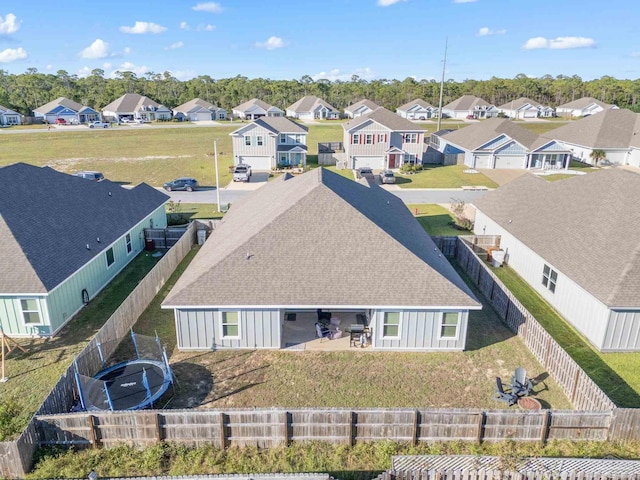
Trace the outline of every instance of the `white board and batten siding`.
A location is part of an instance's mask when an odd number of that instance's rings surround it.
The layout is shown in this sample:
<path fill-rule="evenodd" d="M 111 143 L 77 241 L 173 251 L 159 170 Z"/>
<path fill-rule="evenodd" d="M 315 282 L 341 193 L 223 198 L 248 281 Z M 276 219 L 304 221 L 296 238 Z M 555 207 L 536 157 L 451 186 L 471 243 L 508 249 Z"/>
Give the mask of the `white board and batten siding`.
<path fill-rule="evenodd" d="M 276 309 L 244 310 L 232 310 L 239 312 L 239 336 L 235 338 L 223 338 L 220 311 L 216 309 L 175 309 L 175 316 L 177 339 L 177 345 L 180 350 L 206 350 L 229 349 L 281 349 L 281 330 L 280 311 Z"/>
<path fill-rule="evenodd" d="M 477 209 L 474 230 L 476 234 L 495 235 L 501 235 L 500 247 L 507 252 L 507 263 L 514 270 L 537 292 L 598 349 L 603 349 L 610 312 L 607 306 L 602 303 L 555 267 L 514 237 L 481 211 Z M 557 272 L 556 291 L 552 292 L 542 284 L 544 265 L 548 265 Z"/>
<path fill-rule="evenodd" d="M 468 320 L 468 311 L 458 311 L 458 326 L 455 338 L 441 338 L 443 311 L 435 310 L 400 310 L 399 335 L 395 338 L 385 338 L 383 325 L 386 311 L 376 310 L 372 316 L 370 324 L 372 331 L 372 346 L 374 350 L 417 351 L 440 351 L 444 350 L 457 351 L 464 350 L 466 341 Z"/>
<path fill-rule="evenodd" d="M 640 307 L 635 310 L 611 310 L 602 349 L 603 352 L 624 351 L 640 351 Z"/>

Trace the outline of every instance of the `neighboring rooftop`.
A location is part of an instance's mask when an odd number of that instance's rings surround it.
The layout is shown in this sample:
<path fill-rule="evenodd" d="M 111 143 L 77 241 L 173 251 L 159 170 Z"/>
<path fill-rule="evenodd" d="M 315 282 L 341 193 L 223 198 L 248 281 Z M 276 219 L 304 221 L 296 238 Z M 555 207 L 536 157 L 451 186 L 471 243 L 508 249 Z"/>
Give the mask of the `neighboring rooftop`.
<path fill-rule="evenodd" d="M 267 103 L 257 98 L 254 98 L 237 106 L 233 108 L 233 110 L 244 111 L 254 106 L 258 106 L 264 110 L 267 111 L 273 107 Z"/>
<path fill-rule="evenodd" d="M 380 106 L 375 103 L 367 99 L 363 99 L 345 108 L 345 111 L 352 112 L 363 106 L 365 106 L 372 110 L 374 110 Z"/>
<path fill-rule="evenodd" d="M 464 95 L 459 98 L 451 102 L 443 107 L 443 110 L 464 111 L 472 110 L 475 107 L 488 107 L 491 105 L 481 98 L 477 97 L 473 95 Z"/>
<path fill-rule="evenodd" d="M 298 123 L 285 117 L 261 117 L 248 124 L 246 124 L 229 134 L 232 135 L 243 131 L 252 125 L 259 125 L 276 134 L 283 133 L 299 133 L 303 134 L 308 133 L 308 127 Z"/>
<path fill-rule="evenodd" d="M 55 109 L 56 107 L 61 106 L 68 108 L 77 112 L 80 111 L 83 107 L 81 104 L 70 99 L 63 97 L 58 97 L 58 98 L 34 109 L 34 111 L 42 114 L 46 114 Z"/>
<path fill-rule="evenodd" d="M 301 113 L 310 112 L 318 105 L 321 105 L 330 110 L 335 111 L 334 107 L 324 100 L 312 95 L 309 95 L 302 98 L 288 107 L 287 106 L 287 110 L 289 110 Z"/>
<path fill-rule="evenodd" d="M 585 108 L 590 105 L 594 104 L 599 106 L 605 109 L 611 108 L 613 105 L 598 100 L 592 97 L 582 97 L 582 98 L 560 105 L 556 108 L 571 109 L 581 109 Z"/>
<path fill-rule="evenodd" d="M 126 93 L 114 101 L 102 108 L 103 111 L 120 112 L 127 113 L 137 111 L 143 106 L 147 107 L 151 106 L 157 108 L 161 106 L 160 104 L 148 97 L 135 93 Z"/>
<path fill-rule="evenodd" d="M 173 110 L 177 112 L 189 112 L 203 108 L 212 111 L 218 110 L 218 107 L 211 103 L 199 98 L 195 98 L 181 105 L 174 108 Z"/>
<path fill-rule="evenodd" d="M 397 108 L 397 110 L 403 111 L 407 111 L 408 110 L 416 105 L 418 105 L 423 108 L 427 109 L 429 108 L 433 108 L 432 105 L 421 99 L 415 99 Z"/>
<path fill-rule="evenodd" d="M 520 98 L 510 101 L 498 107 L 499 109 L 504 110 L 514 110 L 518 109 L 523 106 L 528 104 L 532 106 L 537 108 L 543 106 L 539 103 L 526 97 L 520 97 Z"/>
<path fill-rule="evenodd" d="M 425 129 L 410 121 L 382 107 L 377 107 L 374 111 L 360 116 L 343 124 L 344 131 L 348 131 L 368 121 L 372 120 L 393 131 L 415 131 L 424 132 Z"/>
<path fill-rule="evenodd" d="M 640 307 L 640 223 L 640 174 L 623 168 L 611 168 L 557 182 L 550 182 L 527 173 L 474 201 L 476 207 L 549 263 L 610 308 L 636 308 Z"/>
<path fill-rule="evenodd" d="M 490 141 L 504 134 L 515 140 L 526 148 L 531 148 L 539 138 L 538 135 L 519 125 L 511 119 L 495 118 L 491 118 L 464 128 L 447 133 L 441 136 L 449 142 L 468 150 L 475 150 Z"/>

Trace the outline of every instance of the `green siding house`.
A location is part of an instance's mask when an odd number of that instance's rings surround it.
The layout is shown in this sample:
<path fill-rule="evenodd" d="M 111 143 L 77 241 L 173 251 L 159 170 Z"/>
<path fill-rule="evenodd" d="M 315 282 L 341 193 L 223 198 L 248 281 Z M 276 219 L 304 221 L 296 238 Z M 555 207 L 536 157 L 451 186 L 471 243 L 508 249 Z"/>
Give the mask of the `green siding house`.
<path fill-rule="evenodd" d="M 48 167 L 39 167 L 18 163 L 0 169 L 0 262 L 2 270 L 0 277 L 0 323 L 4 332 L 12 336 L 53 336 L 90 300 L 98 294 L 120 271 L 142 251 L 145 245 L 143 229 L 149 227 L 163 228 L 167 225 L 164 204 L 169 197 L 144 183 L 128 190 L 110 181 L 96 182 L 58 172 Z"/>

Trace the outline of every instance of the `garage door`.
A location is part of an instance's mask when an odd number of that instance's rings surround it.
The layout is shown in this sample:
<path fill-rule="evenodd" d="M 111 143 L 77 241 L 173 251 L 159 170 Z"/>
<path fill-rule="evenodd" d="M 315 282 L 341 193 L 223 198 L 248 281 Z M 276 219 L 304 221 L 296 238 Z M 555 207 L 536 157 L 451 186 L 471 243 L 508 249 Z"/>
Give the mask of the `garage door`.
<path fill-rule="evenodd" d="M 381 170 L 385 168 L 384 156 L 355 156 L 354 159 L 354 169 L 367 166 L 373 169 L 377 169 Z"/>
<path fill-rule="evenodd" d="M 267 156 L 240 156 L 241 163 L 250 165 L 254 171 L 261 171 L 259 170 L 267 171 L 271 170 L 271 157 Z"/>
<path fill-rule="evenodd" d="M 189 116 L 191 116 L 191 121 L 204 121 L 211 120 L 211 114 L 208 112 L 196 112 L 198 113 L 193 113 Z"/>
<path fill-rule="evenodd" d="M 474 159 L 475 163 L 475 167 L 473 168 L 492 168 L 491 161 L 491 157 L 488 155 L 477 155 Z"/>
<path fill-rule="evenodd" d="M 523 168 L 524 164 L 524 159 L 520 156 L 495 156 L 495 169 L 518 169 Z"/>

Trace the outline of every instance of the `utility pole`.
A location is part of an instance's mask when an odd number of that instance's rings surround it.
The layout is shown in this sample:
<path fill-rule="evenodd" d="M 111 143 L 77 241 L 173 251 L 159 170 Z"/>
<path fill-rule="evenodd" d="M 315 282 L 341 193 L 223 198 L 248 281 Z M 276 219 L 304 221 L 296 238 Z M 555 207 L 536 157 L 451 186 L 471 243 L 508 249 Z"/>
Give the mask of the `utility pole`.
<path fill-rule="evenodd" d="M 437 127 L 437 131 L 441 130 L 441 125 L 443 101 L 443 91 L 444 87 L 445 73 L 447 53 L 448 41 L 448 37 L 446 37 L 445 46 L 445 50 L 443 64 L 442 74 L 440 86 L 439 103 L 439 107 Z"/>
<path fill-rule="evenodd" d="M 218 161 L 217 146 L 218 139 L 217 137 L 214 141 L 214 150 L 215 172 L 216 186 L 217 208 L 217 212 L 221 212 L 220 202 L 219 179 Z"/>

